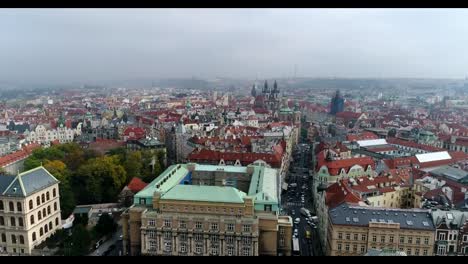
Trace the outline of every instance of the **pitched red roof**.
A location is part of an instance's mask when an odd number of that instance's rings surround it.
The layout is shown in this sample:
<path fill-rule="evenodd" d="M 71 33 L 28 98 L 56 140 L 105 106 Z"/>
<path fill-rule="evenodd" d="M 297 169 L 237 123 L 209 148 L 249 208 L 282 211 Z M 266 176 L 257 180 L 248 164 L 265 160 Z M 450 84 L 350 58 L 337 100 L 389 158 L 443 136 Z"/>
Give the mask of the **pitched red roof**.
<path fill-rule="evenodd" d="M 144 129 L 139 127 L 128 127 L 124 132 L 124 136 L 127 137 L 127 140 L 137 140 L 141 139 L 145 137 L 146 133 Z"/>
<path fill-rule="evenodd" d="M 136 193 L 140 191 L 145 188 L 148 184 L 142 181 L 140 178 L 134 177 L 127 186 L 133 193 Z"/>
<path fill-rule="evenodd" d="M 337 119 L 338 118 L 349 119 L 357 119 L 364 113 L 358 113 L 346 111 L 342 112 L 340 112 L 336 114 Z"/>
<path fill-rule="evenodd" d="M 337 206 L 344 202 L 358 204 L 361 200 L 361 199 L 353 193 L 345 186 L 339 183 L 334 183 L 327 188 L 326 193 L 325 199 L 325 203 L 329 209 L 335 208 Z"/>
<path fill-rule="evenodd" d="M 347 141 L 351 141 L 351 142 L 360 140 L 364 140 L 379 139 L 379 137 L 375 134 L 371 132 L 367 131 L 364 132 L 359 134 L 354 134 L 347 135 Z"/>
<path fill-rule="evenodd" d="M 40 144 L 31 144 L 29 145 L 24 147 L 20 150 L 2 157 L 0 157 L 0 167 L 4 167 L 8 165 L 18 161 L 26 158 L 31 155 L 32 151 L 35 149 L 40 148 Z"/>
<path fill-rule="evenodd" d="M 317 171 L 323 166 L 327 167 L 330 175 L 338 175 L 343 168 L 347 173 L 353 165 L 359 165 L 365 169 L 370 165 L 374 170 L 375 164 L 374 160 L 370 157 L 363 157 L 346 159 L 327 161 L 325 155 L 326 150 L 322 150 L 317 156 Z"/>

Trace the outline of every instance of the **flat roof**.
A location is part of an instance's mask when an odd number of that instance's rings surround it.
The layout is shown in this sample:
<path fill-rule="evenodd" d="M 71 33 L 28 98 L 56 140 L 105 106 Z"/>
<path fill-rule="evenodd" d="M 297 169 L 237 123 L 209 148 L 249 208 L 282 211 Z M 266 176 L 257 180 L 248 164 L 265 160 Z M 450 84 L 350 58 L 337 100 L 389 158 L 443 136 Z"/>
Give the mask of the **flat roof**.
<path fill-rule="evenodd" d="M 206 171 L 210 172 L 217 171 L 222 171 L 236 173 L 247 173 L 247 167 L 239 166 L 229 166 L 231 165 L 220 166 L 210 165 L 196 164 L 195 171 Z"/>
<path fill-rule="evenodd" d="M 419 162 L 423 163 L 426 162 L 436 161 L 443 160 L 447 160 L 452 158 L 447 151 L 441 151 L 439 152 L 434 152 L 422 154 L 417 154 L 415 155 Z"/>
<path fill-rule="evenodd" d="M 384 139 L 373 139 L 371 140 L 362 140 L 356 141 L 359 146 L 362 147 L 373 146 L 382 145 L 386 145 L 388 144 L 386 140 Z"/>

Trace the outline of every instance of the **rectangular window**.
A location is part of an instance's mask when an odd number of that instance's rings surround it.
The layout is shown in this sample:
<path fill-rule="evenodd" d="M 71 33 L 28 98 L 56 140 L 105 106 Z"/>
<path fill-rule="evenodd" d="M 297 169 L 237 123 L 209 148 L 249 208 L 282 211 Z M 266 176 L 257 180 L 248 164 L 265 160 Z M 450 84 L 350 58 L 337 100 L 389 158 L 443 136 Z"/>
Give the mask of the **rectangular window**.
<path fill-rule="evenodd" d="M 377 242 L 377 236 L 375 235 L 373 235 L 372 241 L 375 242 Z"/>
<path fill-rule="evenodd" d="M 350 248 L 350 245 L 349 244 L 345 244 L 345 251 L 348 252 L 349 252 Z"/>
<path fill-rule="evenodd" d="M 354 240 L 358 240 L 358 234 L 354 234 Z"/>
<path fill-rule="evenodd" d="M 444 233 L 439 233 L 438 240 L 444 241 L 446 238 L 446 234 Z"/>
<path fill-rule="evenodd" d="M 394 242 L 394 236 L 390 236 L 389 238 L 389 242 L 392 243 Z"/>
<path fill-rule="evenodd" d="M 406 253 L 407 253 L 408 256 L 411 256 L 411 248 L 408 248 Z"/>
<path fill-rule="evenodd" d="M 185 229 L 187 228 L 187 224 L 185 220 L 180 220 L 179 223 L 180 228 Z"/>
<path fill-rule="evenodd" d="M 180 246 L 180 252 L 183 253 L 187 253 L 187 244 L 185 243 L 181 243 Z"/>
<path fill-rule="evenodd" d="M 343 238 L 343 234 L 342 233 L 338 233 L 338 239 L 342 239 Z"/>
<path fill-rule="evenodd" d="M 419 256 L 420 252 L 420 250 L 421 249 L 417 248 L 416 247 L 414 255 L 417 256 Z"/>
<path fill-rule="evenodd" d="M 350 240 L 350 234 L 348 232 L 346 235 L 346 240 Z"/>
<path fill-rule="evenodd" d="M 367 238 L 366 235 L 362 234 L 361 236 L 362 240 L 361 238 L 362 241 L 366 241 Z"/>
<path fill-rule="evenodd" d="M 280 247 L 284 247 L 285 243 L 285 241 L 284 237 L 280 237 L 279 241 L 279 245 Z"/>
<path fill-rule="evenodd" d="M 363 245 L 361 245 L 361 253 L 364 253 L 365 251 L 365 246 Z"/>
<path fill-rule="evenodd" d="M 385 243 L 385 236 L 381 236 L 381 243 Z"/>
<path fill-rule="evenodd" d="M 202 222 L 197 221 L 195 224 L 195 228 L 198 229 L 202 229 Z"/>
<path fill-rule="evenodd" d="M 148 233 L 148 237 L 151 239 L 155 239 L 156 237 L 156 232 L 152 230 L 153 231 L 149 231 Z"/>
<path fill-rule="evenodd" d="M 155 226 L 156 224 L 155 220 L 153 219 L 149 219 L 148 221 L 148 225 L 151 226 Z"/>
<path fill-rule="evenodd" d="M 227 250 L 227 255 L 229 256 L 233 256 L 234 254 L 234 247 L 230 246 L 232 247 L 228 247 Z"/>
<path fill-rule="evenodd" d="M 203 234 L 196 233 L 198 234 L 195 234 L 194 240 L 198 242 L 203 240 Z"/>
<path fill-rule="evenodd" d="M 218 230 L 218 223 L 212 223 L 211 226 L 211 230 L 214 231 Z"/>
<path fill-rule="evenodd" d="M 423 250 L 423 255 L 426 256 L 428 255 L 428 250 L 426 249 Z"/>
<path fill-rule="evenodd" d="M 412 244 L 413 240 L 413 237 L 409 236 L 411 237 L 408 237 L 408 244 Z"/>
<path fill-rule="evenodd" d="M 228 223 L 227 226 L 227 231 L 233 232 L 234 230 L 234 224 L 230 223 Z M 284 229 L 280 229 L 280 232 L 282 230 L 284 234 Z"/>
<path fill-rule="evenodd" d="M 404 238 L 404 236 L 400 236 L 400 242 L 401 244 L 404 243 L 405 236 Z"/>
<path fill-rule="evenodd" d="M 243 252 L 243 256 L 250 256 L 250 248 L 248 248 L 244 247 L 242 251 Z"/>
<path fill-rule="evenodd" d="M 337 250 L 340 251 L 342 250 L 342 244 L 338 243 L 340 244 L 337 244 Z"/>
<path fill-rule="evenodd" d="M 416 239 L 416 244 L 419 245 L 421 241 L 421 239 L 422 238 L 418 237 Z"/>
<path fill-rule="evenodd" d="M 243 232 L 251 232 L 251 226 L 249 225 L 243 225 Z"/>
<path fill-rule="evenodd" d="M 357 252 L 358 245 L 356 244 L 354 244 L 353 247 L 353 252 Z"/>
<path fill-rule="evenodd" d="M 164 227 L 171 227 L 171 220 L 169 219 L 165 219 L 164 222 Z"/>
<path fill-rule="evenodd" d="M 424 239 L 424 244 L 427 245 L 429 244 L 429 239 L 430 238 L 426 237 Z"/>
<path fill-rule="evenodd" d="M 463 242 L 468 242 L 468 235 L 463 235 Z"/>
<path fill-rule="evenodd" d="M 445 255 L 446 251 L 446 246 L 444 245 L 439 245 L 438 249 L 437 250 L 437 254 L 440 255 Z"/>
<path fill-rule="evenodd" d="M 151 251 L 155 251 L 156 249 L 156 241 L 152 240 L 150 241 L 149 242 L 149 250 Z"/>
<path fill-rule="evenodd" d="M 172 238 L 171 232 L 164 232 L 164 239 L 169 240 Z"/>
<path fill-rule="evenodd" d="M 229 244 L 233 244 L 234 242 L 234 237 L 232 236 L 226 236 L 225 239 L 226 243 Z"/>

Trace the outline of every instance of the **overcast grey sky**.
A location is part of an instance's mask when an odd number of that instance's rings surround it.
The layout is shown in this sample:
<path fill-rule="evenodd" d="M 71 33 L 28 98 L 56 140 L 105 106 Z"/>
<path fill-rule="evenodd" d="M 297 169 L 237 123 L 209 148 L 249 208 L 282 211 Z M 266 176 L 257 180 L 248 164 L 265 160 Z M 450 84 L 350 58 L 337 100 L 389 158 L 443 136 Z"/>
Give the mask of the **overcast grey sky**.
<path fill-rule="evenodd" d="M 288 77 L 293 75 L 294 65 L 298 65 L 298 76 L 319 77 L 408 77 L 463 78 L 468 74 L 468 10 L 448 9 L 148 9 L 1 9 L 0 14 L 0 80 L 62 82 L 75 81 L 150 78 L 185 77 L 199 76 L 209 78 L 218 76 L 248 78 Z"/>

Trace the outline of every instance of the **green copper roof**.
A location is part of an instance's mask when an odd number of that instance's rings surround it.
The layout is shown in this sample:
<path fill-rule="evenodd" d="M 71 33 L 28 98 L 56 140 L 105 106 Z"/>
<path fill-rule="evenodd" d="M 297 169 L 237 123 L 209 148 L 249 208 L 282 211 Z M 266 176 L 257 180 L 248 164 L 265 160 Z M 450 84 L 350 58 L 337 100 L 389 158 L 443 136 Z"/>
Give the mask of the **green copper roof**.
<path fill-rule="evenodd" d="M 159 191 L 164 193 L 171 189 L 172 187 L 176 185 L 187 175 L 188 171 L 185 164 L 180 164 L 176 165 L 172 165 L 167 169 L 159 176 L 149 184 L 142 190 L 135 195 L 135 198 L 152 198 L 155 191 Z"/>
<path fill-rule="evenodd" d="M 284 112 L 289 113 L 294 112 L 288 107 L 284 107 L 286 108 L 282 108 L 281 107 L 280 112 Z"/>
<path fill-rule="evenodd" d="M 200 201 L 209 202 L 237 203 L 244 203 L 243 198 L 247 195 L 233 187 L 209 186 L 187 185 L 176 185 L 161 197 L 161 199 L 168 200 Z"/>
<path fill-rule="evenodd" d="M 278 202 L 277 197 L 277 170 L 261 166 L 255 166 L 250 185 L 248 194 L 255 197 L 255 203 L 268 204 L 274 204 Z"/>

